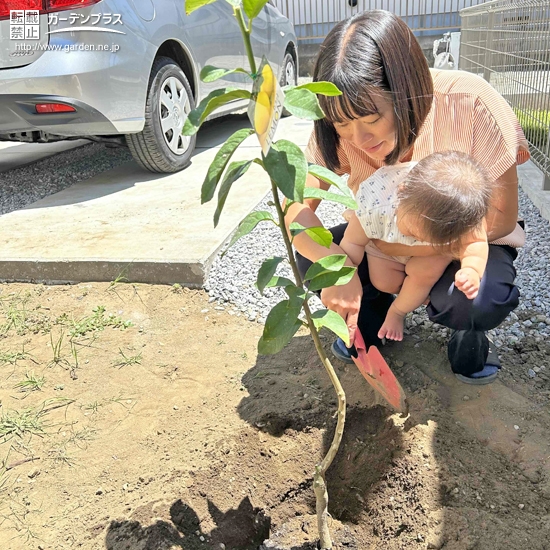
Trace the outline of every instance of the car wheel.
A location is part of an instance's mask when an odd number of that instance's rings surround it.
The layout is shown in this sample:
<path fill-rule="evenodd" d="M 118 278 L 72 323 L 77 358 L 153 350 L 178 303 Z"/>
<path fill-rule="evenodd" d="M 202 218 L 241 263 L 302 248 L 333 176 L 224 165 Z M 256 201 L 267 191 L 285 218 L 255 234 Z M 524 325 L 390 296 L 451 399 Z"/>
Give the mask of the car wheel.
<path fill-rule="evenodd" d="M 159 57 L 154 61 L 150 76 L 145 112 L 145 126 L 141 132 L 133 134 L 125 134 L 128 146 L 135 160 L 144 168 L 152 172 L 167 173 L 178 172 L 188 165 L 196 143 L 196 135 L 191 137 L 180 135 L 183 125 L 189 113 L 195 106 L 193 95 L 187 79 L 180 67 L 172 59 L 165 57 Z"/>
<path fill-rule="evenodd" d="M 287 52 L 284 58 L 282 68 L 282 72 L 280 80 L 280 86 L 293 85 L 297 85 L 297 78 L 296 65 L 294 60 L 291 54 Z M 292 114 L 284 108 L 281 116 L 289 116 Z"/>

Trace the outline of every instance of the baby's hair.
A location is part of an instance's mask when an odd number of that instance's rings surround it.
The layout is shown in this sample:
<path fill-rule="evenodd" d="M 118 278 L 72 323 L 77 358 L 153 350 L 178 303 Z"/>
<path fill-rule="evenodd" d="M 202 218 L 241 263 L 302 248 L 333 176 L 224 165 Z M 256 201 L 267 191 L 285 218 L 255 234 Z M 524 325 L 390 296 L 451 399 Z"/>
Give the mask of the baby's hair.
<path fill-rule="evenodd" d="M 420 161 L 410 172 L 398 191 L 399 209 L 401 214 L 415 216 L 427 241 L 445 248 L 454 253 L 460 248 L 463 239 L 467 234 L 480 228 L 483 220 L 487 215 L 493 189 L 493 181 L 485 168 L 469 155 L 456 151 L 447 151 L 432 154 Z"/>

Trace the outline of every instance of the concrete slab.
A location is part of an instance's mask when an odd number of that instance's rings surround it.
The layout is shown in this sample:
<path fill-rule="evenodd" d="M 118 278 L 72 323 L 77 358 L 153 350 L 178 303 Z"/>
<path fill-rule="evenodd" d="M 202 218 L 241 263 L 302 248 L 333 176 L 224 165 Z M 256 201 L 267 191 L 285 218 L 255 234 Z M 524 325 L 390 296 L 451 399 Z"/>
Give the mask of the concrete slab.
<path fill-rule="evenodd" d="M 216 199 L 205 205 L 200 205 L 200 189 L 208 166 L 225 139 L 238 129 L 249 126 L 245 116 L 232 116 L 209 123 L 199 136 L 197 149 L 190 167 L 180 173 L 168 175 L 155 175 L 142 170 L 132 161 L 37 202 L 24 209 L 0 216 L 0 281 L 62 282 L 111 281 L 122 275 L 129 281 L 167 284 L 178 283 L 198 287 L 203 284 L 214 256 L 228 239 L 242 219 L 263 199 L 269 190 L 269 182 L 261 169 L 255 165 L 233 186 L 217 229 L 213 227 L 213 217 L 217 203 Z M 519 167 L 520 184 L 545 218 L 550 219 L 550 191 L 542 191 L 543 174 L 531 161 Z M 281 121 L 277 137 L 291 139 L 305 148 L 313 124 L 290 117 Z M 233 160 L 253 158 L 261 153 L 253 135 L 243 143 Z"/>
<path fill-rule="evenodd" d="M 36 162 L 44 158 L 85 145 L 92 143 L 91 140 L 80 140 L 62 141 L 50 143 L 32 143 L 10 142 L 0 142 L 0 173 Z"/>
<path fill-rule="evenodd" d="M 198 146 L 190 167 L 178 174 L 156 175 L 143 171 L 132 161 L 37 202 L 24 209 L 0 216 L 0 281 L 62 282 L 111 281 L 122 275 L 129 281 L 167 284 L 178 283 L 197 287 L 202 285 L 214 256 L 242 220 L 265 196 L 269 189 L 269 182 L 261 168 L 255 165 L 232 187 L 217 229 L 213 227 L 213 217 L 217 204 L 216 198 L 206 205 L 200 205 L 200 190 L 208 166 L 225 139 L 237 129 L 250 126 L 245 116 L 233 116 L 210 123 L 199 135 Z M 276 139 L 285 137 L 305 147 L 313 124 L 290 117 L 280 121 Z M 234 160 L 253 158 L 261 153 L 255 137 L 247 139 L 234 156 Z"/>

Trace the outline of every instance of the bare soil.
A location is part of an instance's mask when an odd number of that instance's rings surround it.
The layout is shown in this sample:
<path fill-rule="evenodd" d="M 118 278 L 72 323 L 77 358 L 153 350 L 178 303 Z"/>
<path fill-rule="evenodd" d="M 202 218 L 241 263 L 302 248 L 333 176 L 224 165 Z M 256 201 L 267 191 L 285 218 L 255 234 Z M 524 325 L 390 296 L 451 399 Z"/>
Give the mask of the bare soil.
<path fill-rule="evenodd" d="M 311 473 L 332 439 L 336 398 L 307 333 L 301 331 L 278 356 L 258 356 L 255 348 L 263 327 L 209 303 L 207 293 L 175 287 L 98 283 L 51 287 L 20 284 L 0 284 L 0 459 L 2 464 L 0 498 L 0 546 L 3 550 L 66 549 L 123 550 L 230 549 L 255 550 L 267 540 L 265 548 L 311 549 L 317 546 Z M 382 405 L 355 367 L 335 362 L 349 401 L 344 442 L 327 476 L 335 549 L 550 549 L 550 428 L 548 343 L 526 338 L 502 358 L 504 368 L 498 382 L 484 387 L 463 385 L 451 375 L 442 341 L 431 339 L 427 327 L 414 327 L 403 343 L 386 345 L 382 351 L 408 394 L 411 414 L 403 419 Z M 536 366 L 542 369 L 532 380 L 523 373 Z M 332 337 L 328 332 L 321 337 L 328 351 Z"/>

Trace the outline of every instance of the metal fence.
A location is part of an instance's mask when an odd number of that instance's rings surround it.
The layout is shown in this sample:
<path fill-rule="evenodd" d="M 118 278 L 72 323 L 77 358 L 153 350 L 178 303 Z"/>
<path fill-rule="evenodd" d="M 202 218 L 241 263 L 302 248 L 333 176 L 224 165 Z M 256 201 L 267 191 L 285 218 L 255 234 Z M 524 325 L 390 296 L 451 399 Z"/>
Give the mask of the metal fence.
<path fill-rule="evenodd" d="M 485 0 L 271 0 L 271 3 L 293 22 L 298 39 L 303 44 L 321 42 L 336 23 L 359 12 L 374 9 L 382 9 L 390 11 L 401 17 L 418 36 L 433 35 L 440 35 L 444 32 L 460 29 L 460 23 L 459 10 L 480 4 Z"/>
<path fill-rule="evenodd" d="M 493 0 L 476 7 L 460 10 L 462 20 L 459 68 L 481 75 L 503 95 L 514 109 L 530 143 L 532 158 L 545 175 L 544 189 L 550 190 L 550 0 Z"/>

